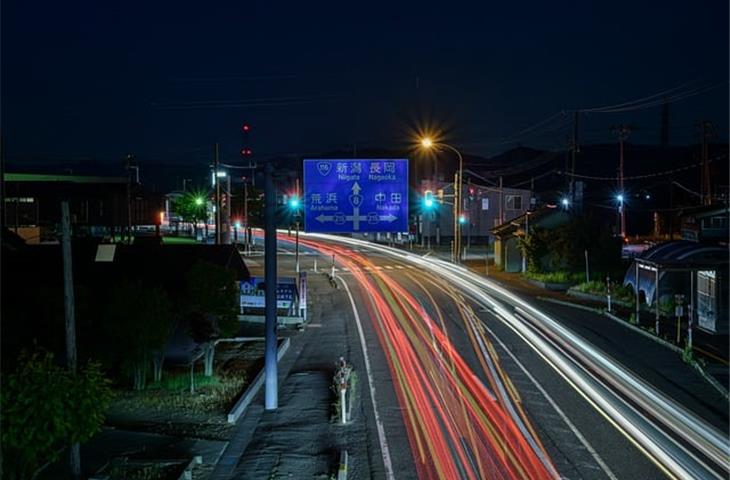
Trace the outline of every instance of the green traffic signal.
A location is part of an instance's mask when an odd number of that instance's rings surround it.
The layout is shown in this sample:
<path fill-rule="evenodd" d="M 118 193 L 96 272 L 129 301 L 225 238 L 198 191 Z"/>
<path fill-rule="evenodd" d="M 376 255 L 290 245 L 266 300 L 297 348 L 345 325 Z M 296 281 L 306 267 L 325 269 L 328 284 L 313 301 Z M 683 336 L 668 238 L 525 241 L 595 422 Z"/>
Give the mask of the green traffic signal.
<path fill-rule="evenodd" d="M 426 190 L 424 194 L 423 200 L 423 204 L 426 209 L 432 209 L 434 206 L 433 192 L 430 190 Z"/>

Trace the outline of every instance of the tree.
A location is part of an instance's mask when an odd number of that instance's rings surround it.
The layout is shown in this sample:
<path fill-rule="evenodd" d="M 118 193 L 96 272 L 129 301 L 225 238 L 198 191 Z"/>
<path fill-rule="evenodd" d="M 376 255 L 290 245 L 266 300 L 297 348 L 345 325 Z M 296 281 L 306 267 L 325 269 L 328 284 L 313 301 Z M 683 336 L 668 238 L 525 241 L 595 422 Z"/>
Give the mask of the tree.
<path fill-rule="evenodd" d="M 33 478 L 50 464 L 58 460 L 61 453 L 72 444 L 85 442 L 100 430 L 112 395 L 108 380 L 103 376 L 99 364 L 90 362 L 74 374 L 56 364 L 50 352 L 40 350 L 30 354 L 24 351 L 20 354 L 17 369 L 3 378 L 0 405 L 2 420 L 3 471 L 5 478 L 14 479 Z"/>
<path fill-rule="evenodd" d="M 201 191 L 191 191 L 186 193 L 173 204 L 173 211 L 185 221 L 193 225 L 195 237 L 197 237 L 198 222 L 206 220 L 207 214 L 207 205 L 206 194 Z"/>
<path fill-rule="evenodd" d="M 124 280 L 114 289 L 108 302 L 104 317 L 104 328 L 108 336 L 113 339 L 114 353 L 123 370 L 132 375 L 133 389 L 140 390 L 145 387 L 148 362 L 155 359 L 155 379 L 160 380 L 162 365 L 160 354 L 174 328 L 174 324 L 169 300 L 165 291 L 159 287 L 149 287 L 140 282 L 131 282 Z"/>
<path fill-rule="evenodd" d="M 215 345 L 215 340 L 221 337 L 230 336 L 237 330 L 238 292 L 234 274 L 231 270 L 206 262 L 198 261 L 186 275 L 187 310 L 190 321 L 190 336 L 197 342 L 202 344 L 205 357 L 205 375 L 210 377 L 213 373 L 213 365 Z"/>

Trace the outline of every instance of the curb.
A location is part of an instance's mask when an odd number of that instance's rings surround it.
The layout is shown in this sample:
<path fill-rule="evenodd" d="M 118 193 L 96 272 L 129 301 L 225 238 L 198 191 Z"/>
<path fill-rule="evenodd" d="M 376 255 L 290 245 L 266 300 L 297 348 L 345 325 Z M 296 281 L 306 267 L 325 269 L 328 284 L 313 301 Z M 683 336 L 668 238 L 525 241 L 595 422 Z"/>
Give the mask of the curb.
<path fill-rule="evenodd" d="M 257 395 L 264 382 L 264 371 L 265 367 L 262 368 L 248 387 L 240 399 L 236 402 L 227 415 L 227 423 L 231 424 L 236 423 L 246 410 L 255 396 Z M 278 348 L 277 355 L 277 361 L 280 361 L 283 356 L 289 348 L 291 342 L 289 337 L 286 337 Z"/>
<path fill-rule="evenodd" d="M 347 480 L 348 471 L 349 456 L 346 449 L 340 452 L 340 460 L 338 472 L 337 476 L 337 480 Z"/>
<path fill-rule="evenodd" d="M 536 297 L 540 300 L 588 311 L 602 315 L 625 327 L 630 329 L 681 355 L 683 353 L 683 349 L 656 336 L 608 312 L 582 305 L 545 297 Z M 730 394 L 715 378 L 710 375 L 696 362 L 689 364 L 714 388 L 727 400 L 730 400 Z"/>

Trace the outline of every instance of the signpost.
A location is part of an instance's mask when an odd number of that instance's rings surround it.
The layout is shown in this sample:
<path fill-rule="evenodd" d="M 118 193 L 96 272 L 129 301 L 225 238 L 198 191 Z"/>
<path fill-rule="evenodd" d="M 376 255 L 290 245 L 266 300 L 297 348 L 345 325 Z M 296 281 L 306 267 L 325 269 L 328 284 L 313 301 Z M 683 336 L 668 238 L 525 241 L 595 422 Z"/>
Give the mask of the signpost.
<path fill-rule="evenodd" d="M 310 232 L 349 233 L 384 232 L 408 232 L 408 159 L 323 159 L 321 160 L 304 160 L 304 195 L 303 200 L 305 231 Z"/>

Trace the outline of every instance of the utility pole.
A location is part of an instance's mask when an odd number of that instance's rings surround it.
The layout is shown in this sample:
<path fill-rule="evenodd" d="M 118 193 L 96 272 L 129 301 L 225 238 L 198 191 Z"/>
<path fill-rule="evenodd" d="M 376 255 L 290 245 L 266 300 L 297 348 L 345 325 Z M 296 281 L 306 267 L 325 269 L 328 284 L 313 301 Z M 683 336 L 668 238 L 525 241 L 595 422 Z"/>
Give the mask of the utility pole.
<path fill-rule="evenodd" d="M 132 154 L 128 154 L 126 159 L 127 175 L 127 239 L 127 243 L 130 244 L 132 243 L 132 213 L 131 202 L 132 204 L 131 195 L 131 170 L 132 166 L 131 163 L 134 158 Z"/>
<path fill-rule="evenodd" d="M 277 247 L 275 209 L 276 195 L 273 177 L 274 166 L 269 161 L 265 167 L 265 213 L 264 217 L 265 227 L 265 410 L 274 410 L 278 409 L 278 386 L 277 341 L 277 300 L 276 296 L 277 280 Z"/>
<path fill-rule="evenodd" d="M 219 145 L 216 141 L 214 151 L 214 170 L 213 174 L 215 190 L 215 227 L 216 231 L 215 236 L 215 243 L 220 245 L 221 241 L 220 229 L 221 231 L 220 185 L 218 174 L 219 168 Z"/>
<path fill-rule="evenodd" d="M 702 131 L 702 143 L 701 156 L 702 174 L 701 183 L 702 205 L 712 205 L 711 182 L 711 175 L 709 157 L 709 139 L 711 138 L 713 131 L 713 125 L 707 121 L 703 121 L 701 125 Z"/>
<path fill-rule="evenodd" d="M 667 148 L 669 145 L 669 100 L 665 97 L 662 102 L 661 119 L 661 131 L 660 144 L 663 148 Z"/>
<path fill-rule="evenodd" d="M 576 158 L 579 151 L 578 140 L 579 114 L 579 111 L 574 111 L 573 128 L 573 136 L 571 148 L 571 157 L 570 180 L 570 186 L 569 190 L 571 202 L 575 209 L 575 178 Z"/>
<path fill-rule="evenodd" d="M 614 133 L 618 134 L 619 144 L 619 166 L 618 170 L 619 190 L 619 206 L 620 226 L 621 238 L 626 238 L 625 207 L 624 172 L 624 144 L 626 140 L 631 132 L 631 128 L 628 126 L 623 124 L 613 128 Z"/>
<path fill-rule="evenodd" d="M 64 304 L 66 339 L 66 354 L 67 368 L 75 376 L 77 364 L 75 318 L 75 306 L 73 282 L 71 236 L 70 213 L 68 201 L 62 201 L 61 205 L 62 215 L 62 246 L 64 285 Z M 69 463 L 73 477 L 79 479 L 81 475 L 80 458 L 80 448 L 79 443 L 74 443 L 71 447 L 69 453 Z"/>
<path fill-rule="evenodd" d="M 244 217 L 245 221 L 244 238 L 244 251 L 249 254 L 249 233 L 250 229 L 249 225 L 248 208 L 248 185 L 247 187 L 248 179 L 244 176 L 244 189 L 243 193 L 244 197 Z"/>
<path fill-rule="evenodd" d="M 503 194 L 503 178 L 501 175 L 499 178 L 499 217 L 500 225 L 504 223 L 504 210 L 503 205 L 504 201 Z"/>

